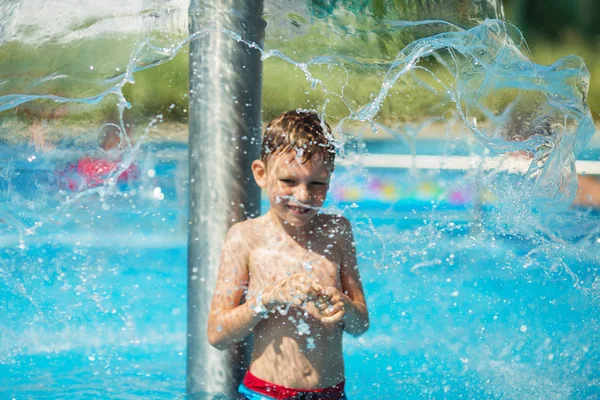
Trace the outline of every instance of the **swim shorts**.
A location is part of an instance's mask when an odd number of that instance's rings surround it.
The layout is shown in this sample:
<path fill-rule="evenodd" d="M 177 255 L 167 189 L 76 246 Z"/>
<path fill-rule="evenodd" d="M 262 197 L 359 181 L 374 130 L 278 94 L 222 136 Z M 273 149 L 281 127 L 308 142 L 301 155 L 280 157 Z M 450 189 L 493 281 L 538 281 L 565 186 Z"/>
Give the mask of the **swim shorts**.
<path fill-rule="evenodd" d="M 238 392 L 248 400 L 271 400 L 276 399 L 281 400 L 285 399 L 294 400 L 347 400 L 344 390 L 344 381 L 332 387 L 315 389 L 292 389 L 265 381 L 253 375 L 248 371 L 245 376 L 243 383 L 239 387 Z"/>

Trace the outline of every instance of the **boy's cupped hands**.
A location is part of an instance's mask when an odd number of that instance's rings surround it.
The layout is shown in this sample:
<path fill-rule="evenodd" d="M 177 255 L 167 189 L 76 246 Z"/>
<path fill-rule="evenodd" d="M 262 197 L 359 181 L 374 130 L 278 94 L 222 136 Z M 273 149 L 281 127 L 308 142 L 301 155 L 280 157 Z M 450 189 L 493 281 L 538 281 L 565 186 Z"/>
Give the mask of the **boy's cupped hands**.
<path fill-rule="evenodd" d="M 263 291 L 263 303 L 268 309 L 272 309 L 276 307 L 289 305 L 299 307 L 309 302 L 313 302 L 321 317 L 321 322 L 327 325 L 332 325 L 337 323 L 342 320 L 346 310 L 346 302 L 351 300 L 347 296 L 342 293 L 335 287 L 323 287 L 305 274 L 294 274 L 270 288 Z"/>

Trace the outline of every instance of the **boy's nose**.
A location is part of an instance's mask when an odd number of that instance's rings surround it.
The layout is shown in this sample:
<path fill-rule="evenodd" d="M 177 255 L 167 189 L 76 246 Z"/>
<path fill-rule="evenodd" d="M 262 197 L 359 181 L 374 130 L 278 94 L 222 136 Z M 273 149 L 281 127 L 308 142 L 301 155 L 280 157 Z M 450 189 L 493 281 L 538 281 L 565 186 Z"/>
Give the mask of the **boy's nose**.
<path fill-rule="evenodd" d="M 296 192 L 294 196 L 299 202 L 306 203 L 310 200 L 310 195 L 306 186 L 304 185 L 298 185 L 297 188 Z"/>

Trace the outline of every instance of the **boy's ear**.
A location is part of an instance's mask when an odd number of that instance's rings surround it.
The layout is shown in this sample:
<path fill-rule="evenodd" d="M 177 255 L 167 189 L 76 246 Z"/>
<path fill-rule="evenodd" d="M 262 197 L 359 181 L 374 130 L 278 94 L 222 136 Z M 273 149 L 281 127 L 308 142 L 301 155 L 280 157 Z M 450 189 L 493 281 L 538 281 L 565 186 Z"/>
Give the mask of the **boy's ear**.
<path fill-rule="evenodd" d="M 259 187 L 263 189 L 267 187 L 267 178 L 266 167 L 265 163 L 261 160 L 254 160 L 251 166 L 253 175 L 256 182 Z"/>

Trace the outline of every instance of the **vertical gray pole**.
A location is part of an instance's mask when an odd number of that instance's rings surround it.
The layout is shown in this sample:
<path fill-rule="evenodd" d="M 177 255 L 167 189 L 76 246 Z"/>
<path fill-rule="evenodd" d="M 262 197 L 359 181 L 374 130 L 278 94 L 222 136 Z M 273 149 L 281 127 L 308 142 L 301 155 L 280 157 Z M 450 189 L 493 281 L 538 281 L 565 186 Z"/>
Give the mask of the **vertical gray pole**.
<path fill-rule="evenodd" d="M 234 222 L 259 215 L 260 193 L 252 178 L 250 165 L 259 155 L 261 128 L 261 101 L 262 67 L 259 51 L 236 41 L 218 30 L 224 28 L 240 34 L 242 38 L 257 43 L 262 47 L 265 26 L 262 0 L 190 0 L 190 33 L 208 27 L 217 27 L 207 37 L 190 42 L 190 72 L 189 145 L 190 198 L 188 252 L 188 310 L 187 387 L 188 393 L 222 393 L 235 398 L 236 389 L 244 370 L 244 355 L 247 351 L 236 348 L 221 352 L 211 347 L 206 339 L 207 319 L 212 293 L 217 277 L 218 259 L 226 232 Z"/>

